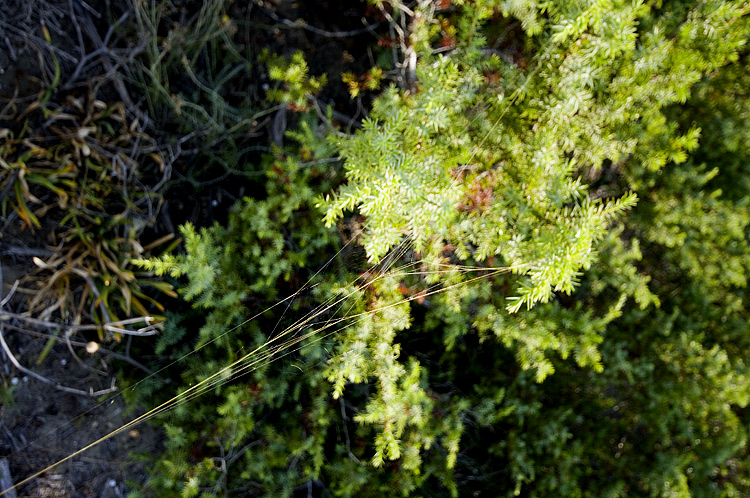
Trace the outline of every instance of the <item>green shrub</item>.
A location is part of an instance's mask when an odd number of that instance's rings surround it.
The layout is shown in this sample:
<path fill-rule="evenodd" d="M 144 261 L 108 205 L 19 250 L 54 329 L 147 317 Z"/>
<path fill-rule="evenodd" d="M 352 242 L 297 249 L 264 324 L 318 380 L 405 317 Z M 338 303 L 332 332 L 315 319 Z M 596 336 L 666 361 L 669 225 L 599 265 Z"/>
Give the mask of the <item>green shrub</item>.
<path fill-rule="evenodd" d="M 746 190 L 732 180 L 743 164 L 700 164 L 700 124 L 713 124 L 707 143 L 737 149 L 744 109 L 724 101 L 726 131 L 702 110 L 725 85 L 743 78 L 733 65 L 749 33 L 744 4 L 727 2 L 637 4 L 622 2 L 537 3 L 459 2 L 445 12 L 429 1 L 410 7 L 393 1 L 375 3 L 401 28 L 400 18 L 408 16 L 404 55 L 416 54 L 415 81 L 382 92 L 361 130 L 349 136 L 331 132 L 328 150 L 310 118 L 303 120 L 294 146 L 265 159 L 267 181 L 264 194 L 238 202 L 226 227 L 183 228 L 187 253 L 140 263 L 150 269 L 188 277 L 182 293 L 207 312 L 195 355 L 185 359 L 184 386 L 210 381 L 199 405 L 175 408 L 167 417 L 168 443 L 147 491 L 157 496 L 240 495 L 287 496 L 303 491 L 340 496 L 690 496 L 734 496 L 747 481 L 748 374 L 742 354 L 748 322 L 742 301 L 748 264 Z M 363 248 L 370 267 L 349 272 L 322 267 L 340 244 L 333 226 Z M 313 305 L 288 327 L 287 314 L 273 307 L 249 324 L 245 319 L 301 287 Z M 287 86 L 277 101 L 303 102 L 307 91 L 303 61 L 295 60 L 296 71 L 279 71 Z M 492 28 L 499 22 L 522 24 L 523 53 L 510 55 Z M 324 165 L 336 153 L 344 159 L 345 184 Z M 289 286 L 305 267 L 323 270 L 301 280 Z M 451 51 L 438 50 L 449 25 Z M 732 184 L 726 199 L 712 184 Z"/>

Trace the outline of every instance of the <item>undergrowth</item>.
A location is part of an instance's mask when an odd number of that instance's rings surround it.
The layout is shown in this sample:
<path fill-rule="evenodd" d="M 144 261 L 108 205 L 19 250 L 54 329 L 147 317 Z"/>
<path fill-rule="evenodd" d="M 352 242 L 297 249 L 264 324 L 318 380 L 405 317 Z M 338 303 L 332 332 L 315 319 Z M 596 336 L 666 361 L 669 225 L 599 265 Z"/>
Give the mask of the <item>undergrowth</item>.
<path fill-rule="evenodd" d="M 125 33 L 145 39 L 145 50 L 129 62 L 129 84 L 144 94 L 142 115 L 118 105 L 45 91 L 3 134 L 3 216 L 15 215 L 26 230 L 48 230 L 55 254 L 37 262 L 41 294 L 29 304 L 73 320 L 102 322 L 163 307 L 142 288 L 148 285 L 174 297 L 168 278 L 191 308 L 171 315 L 147 365 L 156 369 L 179 387 L 149 379 L 130 399 L 156 407 L 135 422 L 155 418 L 165 429 L 164 453 L 154 462 L 151 479 L 132 496 L 461 496 L 690 496 L 733 496 L 750 473 L 737 459 L 747 455 L 748 370 L 737 342 L 745 343 L 744 284 L 748 266 L 746 192 L 729 181 L 736 202 L 709 188 L 721 172 L 698 164 L 701 126 L 676 112 L 698 84 L 700 96 L 739 57 L 747 38 L 747 4 L 714 0 L 690 6 L 603 1 L 552 6 L 540 2 L 368 1 L 357 35 L 373 36 L 367 71 L 339 71 L 345 101 L 373 98 L 361 121 L 343 113 L 342 101 L 321 101 L 334 78 L 314 71 L 304 52 L 278 48 L 305 31 L 317 42 L 339 37 L 304 20 L 287 20 L 305 5 L 215 2 L 135 2 Z M 180 208 L 181 247 L 150 255 L 169 235 L 142 246 L 139 237 L 154 224 L 163 201 Z M 269 48 L 257 43 L 258 19 L 271 20 Z M 217 198 L 196 203 L 179 197 L 209 191 Z M 161 127 L 142 127 L 138 116 L 154 116 Z"/>

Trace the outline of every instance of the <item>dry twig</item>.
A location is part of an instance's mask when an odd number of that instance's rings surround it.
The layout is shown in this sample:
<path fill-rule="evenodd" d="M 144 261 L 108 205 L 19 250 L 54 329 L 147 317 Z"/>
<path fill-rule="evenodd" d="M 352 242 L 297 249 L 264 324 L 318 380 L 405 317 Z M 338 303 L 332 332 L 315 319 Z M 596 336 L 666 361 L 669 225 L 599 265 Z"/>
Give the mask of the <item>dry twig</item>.
<path fill-rule="evenodd" d="M 42 382 L 53 386 L 57 389 L 68 393 L 86 396 L 96 397 L 118 391 L 113 377 L 111 387 L 107 389 L 96 391 L 91 388 L 87 391 L 68 387 L 57 383 L 23 366 L 16 358 L 6 342 L 4 336 L 4 327 L 0 322 L 0 345 L 10 361 L 20 371 Z"/>
<path fill-rule="evenodd" d="M 141 370 L 150 376 L 156 376 L 156 378 L 165 383 L 169 383 L 171 380 L 162 378 L 153 371 L 128 355 L 123 355 L 108 349 L 100 345 L 96 353 L 111 356 L 111 357 L 128 363 Z M 46 333 L 19 327 L 5 323 L 6 328 L 11 330 L 41 338 L 54 340 L 59 343 L 66 342 L 75 347 L 83 348 L 87 348 L 87 343 L 79 341 L 70 340 L 69 336 L 67 339 Z"/>
<path fill-rule="evenodd" d="M 54 330 L 61 329 L 68 334 L 79 331 L 86 331 L 103 330 L 126 335 L 141 336 L 147 336 L 156 335 L 161 327 L 161 324 L 155 322 L 154 317 L 137 317 L 99 324 L 79 325 L 69 325 L 61 324 L 50 321 L 33 318 L 22 314 L 5 311 L 0 311 L 0 322 L 15 319 L 30 324 Z M 147 325 L 136 330 L 123 328 L 125 326 L 137 323 L 146 323 Z"/>
<path fill-rule="evenodd" d="M 261 7 L 261 10 L 275 21 L 289 27 L 297 29 L 303 29 L 322 36 L 332 38 L 345 38 L 372 32 L 380 26 L 381 22 L 379 21 L 360 29 L 344 31 L 338 31 L 334 32 L 318 28 L 310 25 L 302 19 L 294 21 L 281 17 L 271 10 L 264 7 L 261 3 L 256 1 L 255 4 Z"/>

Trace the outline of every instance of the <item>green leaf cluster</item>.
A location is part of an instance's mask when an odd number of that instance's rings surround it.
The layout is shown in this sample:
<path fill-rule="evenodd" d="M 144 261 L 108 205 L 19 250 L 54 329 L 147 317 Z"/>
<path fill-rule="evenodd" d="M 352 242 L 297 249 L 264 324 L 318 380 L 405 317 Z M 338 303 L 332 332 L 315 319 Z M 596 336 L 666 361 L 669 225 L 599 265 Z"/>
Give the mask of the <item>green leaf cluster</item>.
<path fill-rule="evenodd" d="M 411 41 L 418 56 L 415 88 L 383 90 L 359 132 L 320 137 L 311 118 L 302 119 L 295 146 L 265 158 L 267 181 L 263 192 L 237 204 L 226 227 L 184 228 L 187 253 L 142 264 L 187 277 L 182 293 L 207 315 L 197 342 L 205 347 L 185 361 L 184 386 L 199 382 L 255 349 L 262 360 L 246 372 L 231 372 L 194 407 L 178 407 L 169 417 L 169 443 L 148 491 L 160 496 L 236 495 L 291 496 L 300 493 L 340 496 L 568 496 L 573 497 L 742 496 L 750 482 L 748 447 L 750 377 L 746 357 L 750 319 L 744 301 L 750 264 L 746 135 L 749 98 L 744 47 L 749 29 L 745 3 L 722 2 L 606 2 L 461 2 L 443 15 L 419 1 Z M 304 60 L 275 69 L 289 92 L 309 96 Z M 494 23 L 520 23 L 524 52 L 510 56 L 493 34 Z M 449 52 L 433 50 L 435 31 L 427 28 L 442 15 L 455 27 L 456 48 Z M 337 155 L 344 159 L 344 181 L 320 159 Z M 282 302 L 294 319 L 271 304 L 303 287 L 306 298 Z M 346 257 L 359 251 L 370 267 L 352 267 Z M 254 323 L 243 322 L 256 309 L 265 311 Z"/>

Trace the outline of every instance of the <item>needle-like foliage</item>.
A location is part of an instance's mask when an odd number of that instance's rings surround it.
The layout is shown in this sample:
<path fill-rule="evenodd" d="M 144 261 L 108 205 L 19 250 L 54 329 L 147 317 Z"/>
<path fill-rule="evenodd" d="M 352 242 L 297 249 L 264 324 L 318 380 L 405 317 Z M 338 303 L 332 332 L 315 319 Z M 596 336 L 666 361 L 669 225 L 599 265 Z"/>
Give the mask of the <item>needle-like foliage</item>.
<path fill-rule="evenodd" d="M 608 0 L 567 2 L 419 1 L 408 6 L 395 0 L 371 2 L 392 26 L 394 53 L 403 57 L 397 82 L 378 96 L 360 130 L 348 135 L 333 130 L 325 143 L 310 117 L 303 119 L 294 147 L 266 160 L 268 182 L 262 195 L 238 202 L 227 226 L 185 230 L 187 254 L 141 264 L 188 277 L 182 293 L 206 314 L 198 343 L 207 347 L 189 360 L 182 381 L 193 386 L 240 358 L 249 376 L 212 382 L 210 401 L 172 413 L 167 449 L 150 488 L 159 496 L 257 495 L 262 496 L 525 496 L 529 497 L 742 496 L 748 486 L 747 439 L 750 374 L 745 357 L 749 320 L 743 300 L 749 264 L 747 198 L 747 73 L 739 63 L 749 31 L 746 3 L 717 0 L 651 3 Z M 291 79 L 273 97 L 327 118 L 306 88 L 318 90 L 323 78 L 306 84 L 307 66 L 295 58 L 277 77 Z M 225 333 L 294 288 L 305 288 L 305 307 L 287 300 L 250 325 Z M 338 154 L 343 161 L 344 180 L 323 161 Z M 368 264 L 352 267 L 349 256 L 361 249 Z M 323 265 L 338 248 L 335 269 Z M 304 287 L 309 275 L 317 287 Z"/>

